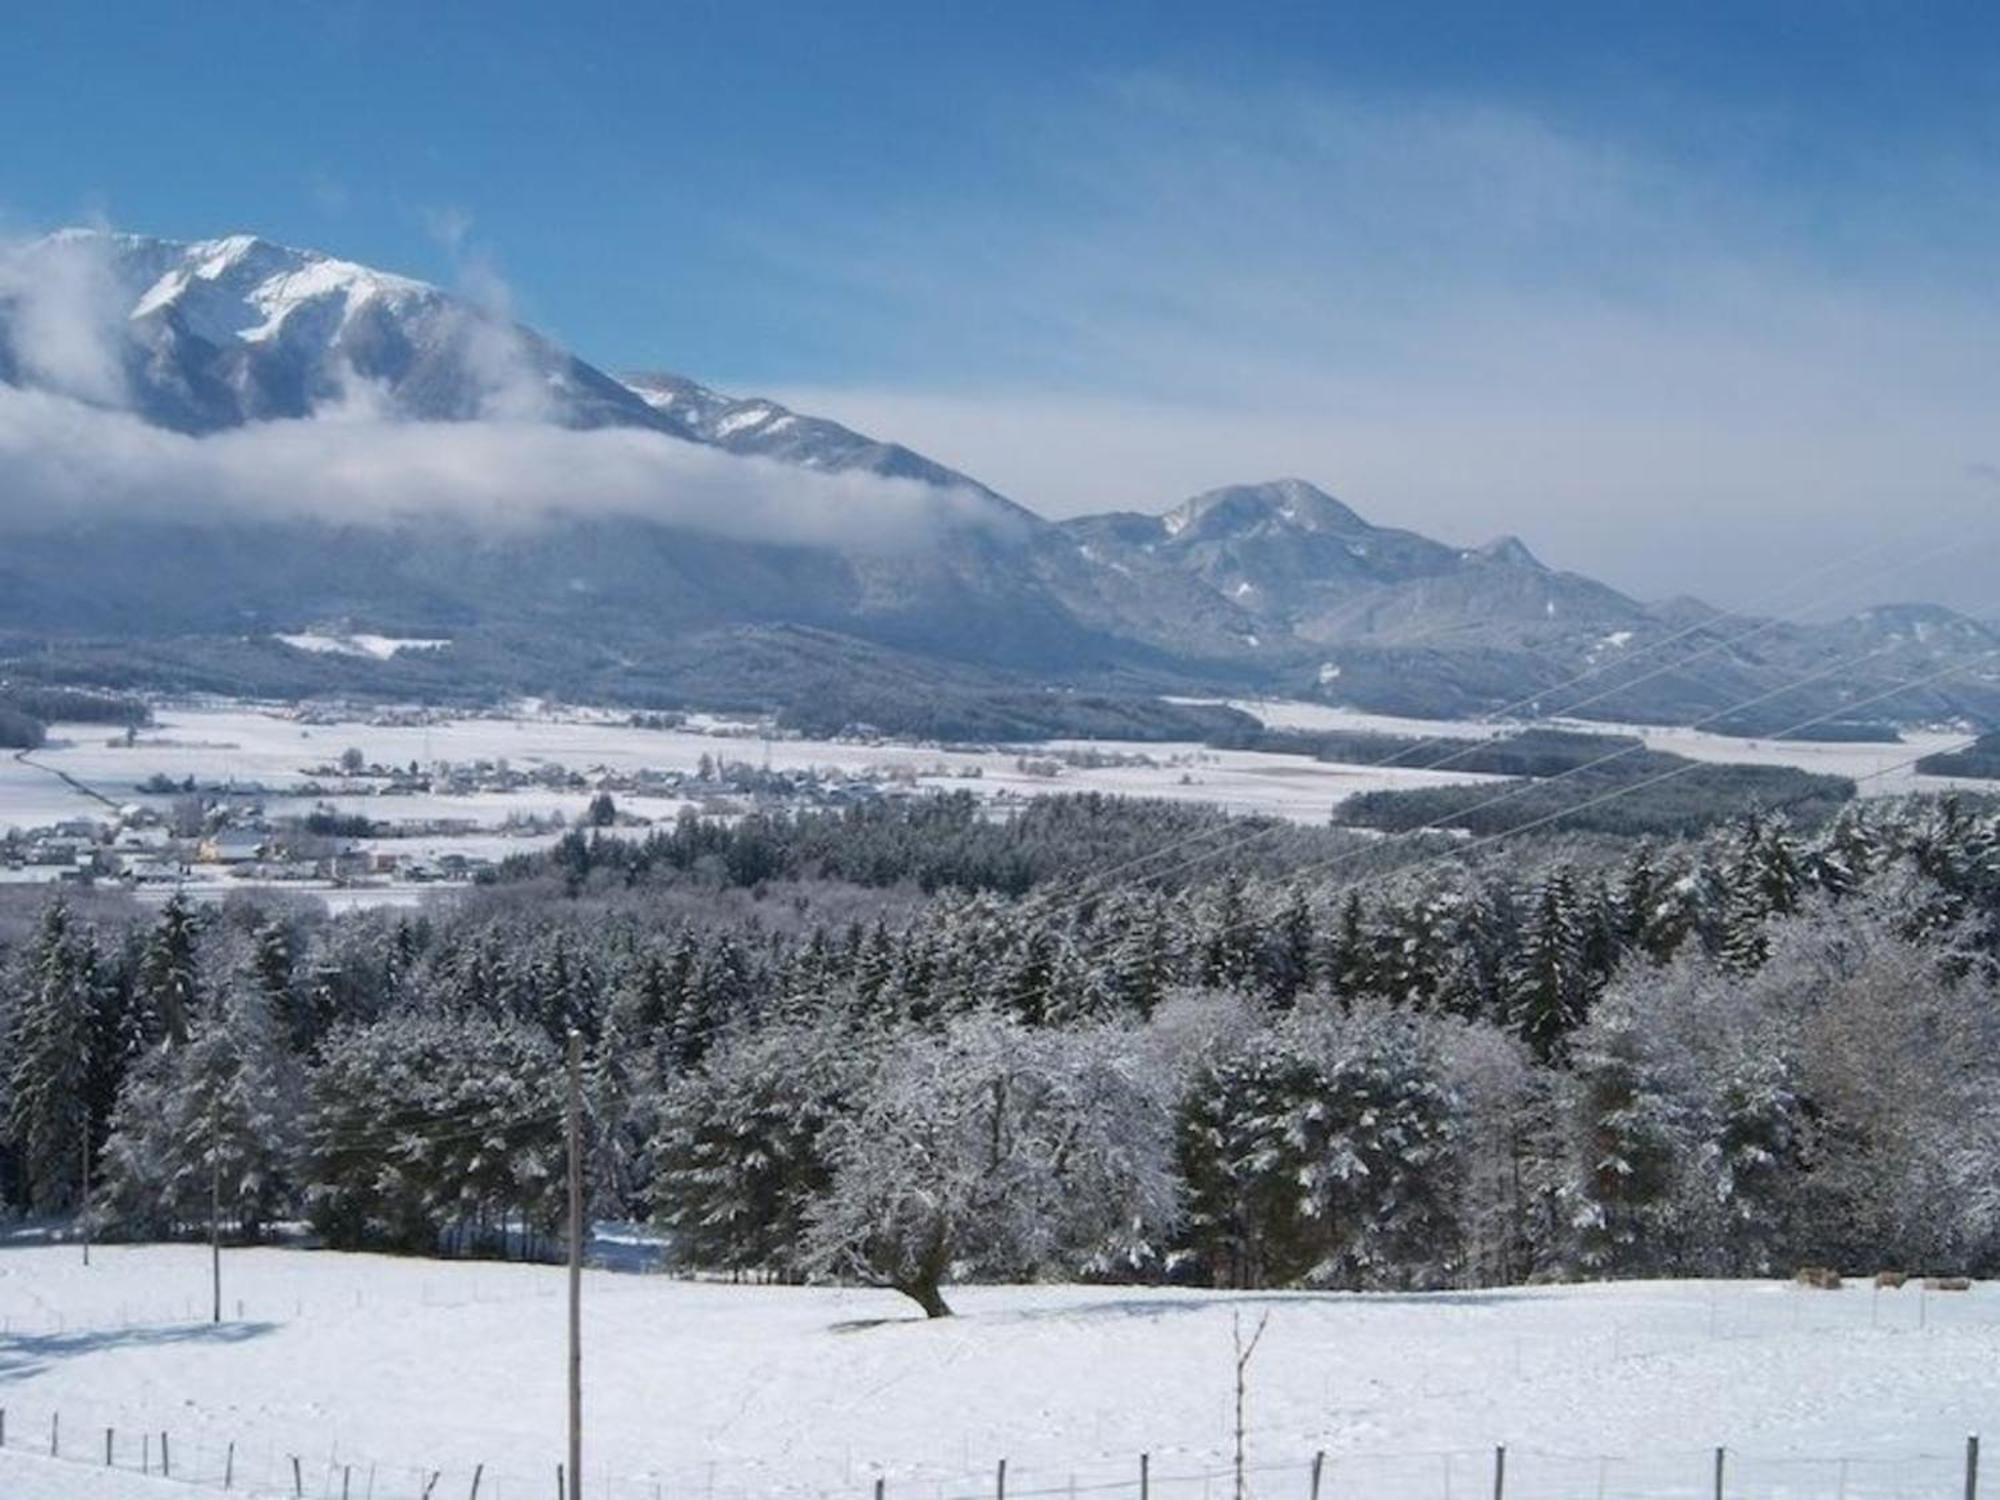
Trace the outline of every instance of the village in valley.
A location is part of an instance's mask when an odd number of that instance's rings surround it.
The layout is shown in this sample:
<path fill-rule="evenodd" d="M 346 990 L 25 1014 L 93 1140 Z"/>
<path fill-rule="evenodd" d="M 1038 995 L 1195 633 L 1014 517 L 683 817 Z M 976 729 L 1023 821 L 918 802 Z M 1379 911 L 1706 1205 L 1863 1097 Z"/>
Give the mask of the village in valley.
<path fill-rule="evenodd" d="M 913 793 L 918 775 L 907 765 L 853 768 L 756 764 L 745 741 L 755 724 L 688 725 L 683 715 L 633 714 L 623 726 L 638 735 L 670 729 L 718 740 L 681 767 L 596 762 L 573 765 L 538 755 L 518 764 L 503 756 L 378 761 L 356 744 L 289 769 L 289 774 L 146 773 L 136 779 L 93 781 L 56 771 L 78 801 L 79 812 L 38 823 L 0 821 L 0 884 L 51 884 L 207 892 L 268 885 L 386 899 L 479 880 L 511 853 L 536 851 L 574 828 L 611 836 L 637 836 L 686 810 L 726 817 L 755 810 L 840 808 Z M 318 706 L 259 710 L 269 721 L 354 734 L 421 732 L 441 740 L 469 721 L 430 711 L 339 709 Z M 138 766 L 150 748 L 175 751 L 177 759 L 205 750 L 221 763 L 243 748 L 239 742 L 178 741 L 130 730 L 102 741 Z M 40 754 L 15 760 L 29 768 L 45 764 Z M 1052 767 L 1034 766 L 1023 774 L 1053 775 Z M 959 779 L 978 776 L 975 768 L 950 772 Z"/>

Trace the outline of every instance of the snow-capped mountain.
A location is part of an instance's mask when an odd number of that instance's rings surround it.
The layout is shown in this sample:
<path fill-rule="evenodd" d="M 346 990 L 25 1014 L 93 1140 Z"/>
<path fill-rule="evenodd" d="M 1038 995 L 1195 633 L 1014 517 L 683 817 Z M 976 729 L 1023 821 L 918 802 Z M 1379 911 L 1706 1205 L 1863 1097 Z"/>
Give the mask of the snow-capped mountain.
<path fill-rule="evenodd" d="M 0 384 L 133 414 L 156 427 L 198 437 L 288 420 L 364 415 L 397 424 L 503 423 L 507 429 L 632 429 L 743 459 L 761 475 L 878 476 L 919 501 L 921 546 L 861 546 L 845 510 L 807 536 L 724 536 L 677 511 L 593 506 L 587 478 L 563 473 L 537 526 L 495 534 L 460 515 L 385 513 L 370 520 L 291 509 L 153 517 L 44 514 L 0 490 L 0 628 L 31 640 L 147 641 L 163 677 L 210 686 L 279 683 L 328 666 L 283 641 L 331 619 L 352 635 L 453 641 L 452 647 L 369 664 L 407 684 L 480 682 L 609 696 L 701 692 L 769 703 L 834 697 L 863 716 L 885 695 L 918 709 L 973 684 L 1033 708 L 993 723 L 1041 722 L 1047 683 L 1302 694 L 1403 712 L 1477 712 L 1529 698 L 1588 670 L 1629 691 L 1598 695 L 1593 713 L 1684 721 L 1811 669 L 1825 676 L 1817 702 L 1863 698 L 1875 677 L 1823 672 L 1844 650 L 1879 648 L 1883 672 L 1994 651 L 1996 639 L 1979 624 L 1923 605 L 1886 608 L 1837 626 L 1771 626 L 1747 649 L 1729 642 L 1744 623 L 1688 599 L 1650 608 L 1590 579 L 1547 567 L 1516 537 L 1465 548 L 1373 522 L 1303 479 L 1223 487 L 1156 513 L 1119 512 L 1055 523 L 919 452 L 759 398 L 733 398 L 671 372 L 613 377 L 501 312 L 427 283 L 249 235 L 190 242 L 70 230 L 0 256 Z M 1983 684 L 1975 694 L 1937 688 L 1900 711 L 1943 717 L 2000 699 Z M 1672 656 L 1630 673 L 1620 666 L 1665 639 Z"/>
<path fill-rule="evenodd" d="M 1350 507 L 1301 479 L 1220 488 L 1194 497 L 1160 515 L 1113 514 L 1068 521 L 1065 528 L 1098 556 L 1130 570 L 1169 569 L 1198 579 L 1262 625 L 1262 632 L 1318 643 L 1349 641 L 1392 643 L 1459 637 L 1483 646 L 1557 645 L 1581 634 L 1590 638 L 1644 622 L 1644 607 L 1601 584 L 1544 567 L 1517 539 L 1508 536 L 1476 549 L 1459 549 L 1405 530 L 1371 525 Z"/>
<path fill-rule="evenodd" d="M 15 384 L 65 387 L 38 363 L 29 325 L 53 319 L 87 323 L 111 354 L 113 367 L 96 387 L 68 393 L 129 408 L 158 425 L 189 433 L 206 433 L 268 419 L 308 417 L 357 399 L 413 420 L 462 420 L 485 416 L 520 417 L 578 427 L 663 424 L 624 386 L 534 333 L 468 301 L 421 282 L 244 234 L 191 243 L 91 231 L 64 231 L 20 251 L 11 287 L 0 288 L 0 376 Z"/>
<path fill-rule="evenodd" d="M 974 493 L 1022 514 L 1027 513 L 976 480 L 898 444 L 874 439 L 827 419 L 800 414 L 766 398 L 731 398 L 677 374 L 652 371 L 627 374 L 623 383 L 682 436 L 739 454 L 765 457 L 803 468 L 829 473 L 864 472 Z"/>

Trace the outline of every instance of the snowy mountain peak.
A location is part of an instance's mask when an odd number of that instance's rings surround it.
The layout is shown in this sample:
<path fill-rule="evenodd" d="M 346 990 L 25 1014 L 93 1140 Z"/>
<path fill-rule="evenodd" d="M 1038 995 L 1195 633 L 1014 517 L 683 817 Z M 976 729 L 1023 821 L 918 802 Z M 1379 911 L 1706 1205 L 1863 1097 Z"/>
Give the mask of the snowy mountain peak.
<path fill-rule="evenodd" d="M 579 428 L 621 425 L 665 429 L 650 408 L 621 385 L 503 316 L 421 281 L 244 233 L 190 242 L 90 230 L 67 230 L 18 251 L 0 284 L 0 382 L 54 388 L 127 407 L 154 424 L 190 433 L 211 432 L 262 420 L 306 418 L 343 402 L 364 386 L 387 414 L 417 420 L 460 420 L 504 414 Z M 103 347 L 92 368 L 112 368 L 119 377 L 86 393 L 49 377 L 50 363 L 34 345 L 50 326 L 87 326 Z"/>
<path fill-rule="evenodd" d="M 303 309 L 320 309 L 339 322 L 370 299 L 443 301 L 446 295 L 430 285 L 310 251 L 282 246 L 253 235 L 241 234 L 181 246 L 180 258 L 139 294 L 129 314 L 134 320 L 177 314 L 188 329 L 215 343 L 236 339 L 252 342 L 278 337 L 288 320 Z M 131 259 L 150 271 L 158 256 L 143 244 Z"/>
<path fill-rule="evenodd" d="M 1485 560 L 1547 572 L 1546 567 L 1517 536 L 1504 534 L 1477 549 L 1477 555 Z"/>
<path fill-rule="evenodd" d="M 1256 484 L 1229 486 L 1196 495 L 1162 516 L 1161 525 L 1171 539 L 1209 538 L 1261 529 L 1334 534 L 1364 533 L 1372 529 L 1356 512 L 1310 483 L 1293 477 Z"/>

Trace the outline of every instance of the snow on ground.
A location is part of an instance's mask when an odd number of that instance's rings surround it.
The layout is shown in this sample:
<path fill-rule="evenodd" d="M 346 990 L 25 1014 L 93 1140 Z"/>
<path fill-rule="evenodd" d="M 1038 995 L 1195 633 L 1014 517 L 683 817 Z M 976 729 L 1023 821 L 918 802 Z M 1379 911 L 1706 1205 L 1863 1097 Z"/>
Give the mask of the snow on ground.
<path fill-rule="evenodd" d="M 1540 726 L 1586 733 L 1638 736 L 1649 748 L 1708 763 L 1786 766 L 1820 774 L 1856 778 L 1863 796 L 1900 795 L 1918 791 L 1992 790 L 1992 783 L 1972 779 L 1918 775 L 1907 763 L 1930 753 L 1963 747 L 1969 737 L 1964 731 L 1925 729 L 1903 731 L 1901 743 L 1792 741 L 1731 736 L 1687 728 L 1559 718 L 1536 722 Z M 1327 705 L 1279 700 L 1232 700 L 1228 703 L 1275 729 L 1364 731 L 1436 740 L 1485 738 L 1527 727 L 1515 722 L 1473 720 L 1437 721 L 1370 714 Z"/>
<path fill-rule="evenodd" d="M 0 759 L 0 826 L 46 824 L 62 817 L 104 815 L 105 807 L 60 779 L 59 770 L 115 802 L 137 800 L 134 788 L 151 776 L 255 784 L 277 791 L 301 785 L 306 767 L 335 763 L 345 747 L 358 747 L 371 762 L 396 765 L 505 760 L 519 770 L 552 763 L 579 771 L 694 770 L 703 756 L 773 767 L 908 776 L 924 787 L 1028 796 L 1087 790 L 1166 797 L 1323 824 L 1336 800 L 1366 789 L 1489 779 L 1460 773 L 1342 767 L 1295 756 L 1208 750 L 1199 745 L 1064 740 L 1048 746 L 958 750 L 899 742 L 839 741 L 635 727 L 614 715 L 587 713 L 465 718 L 430 724 L 303 723 L 287 710 L 244 704 L 163 707 L 131 747 L 105 725 L 52 725 L 49 744 L 26 760 Z M 337 808 L 394 820 L 472 817 L 495 827 L 510 814 L 580 816 L 591 793 L 532 789 L 506 794 L 323 798 Z M 1063 766 L 1053 777 L 1019 769 L 1021 748 L 1033 754 L 1048 750 L 1092 750 L 1152 765 Z M 672 819 L 681 801 L 627 795 L 620 805 L 647 817 Z M 289 807 L 281 795 L 270 800 L 272 811 L 305 810 L 311 802 Z M 742 728 L 713 720 L 716 729 Z"/>
<path fill-rule="evenodd" d="M 387 660 L 405 651 L 430 651 L 448 649 L 452 643 L 449 639 L 429 638 L 400 638 L 368 633 L 354 634 L 303 633 L 278 635 L 276 639 L 296 649 L 311 653 L 367 657 L 379 660 Z"/>
<path fill-rule="evenodd" d="M 1730 1448 L 1730 1496 L 1956 1495 L 1964 1436 L 2000 1418 L 2000 1292 L 1810 1291 L 1779 1283 L 1642 1283 L 1419 1296 L 1270 1294 L 1072 1287 L 958 1289 L 959 1318 L 927 1324 L 894 1294 L 862 1290 L 737 1286 L 591 1271 L 585 1285 L 586 1500 L 869 1495 L 879 1474 L 889 1500 L 965 1500 L 992 1493 L 995 1463 L 1008 1459 L 1008 1494 L 1135 1494 L 1139 1453 L 1147 1453 L 1160 1500 L 1219 1500 L 1229 1492 L 1231 1319 L 1271 1319 L 1249 1375 L 1248 1454 L 1255 1497 L 1307 1500 L 1311 1454 L 1326 1451 L 1325 1495 L 1411 1500 L 1489 1493 L 1492 1445 L 1506 1442 L 1509 1496 L 1706 1496 L 1717 1443 Z M 123 1466 L 137 1467 L 139 1434 L 170 1433 L 178 1472 L 216 1476 L 234 1440 L 237 1492 L 291 1494 L 294 1453 L 306 1495 L 369 1494 L 416 1499 L 436 1471 L 435 1496 L 467 1496 L 475 1464 L 488 1500 L 550 1495 L 563 1441 L 563 1274 L 557 1269 L 269 1250 L 225 1252 L 225 1324 L 207 1324 L 207 1253 L 199 1247 L 100 1247 L 86 1270 L 72 1248 L 0 1248 L 0 1372 L 10 1449 L 46 1449 L 50 1413 L 61 1411 L 66 1453 L 101 1464 L 107 1425 Z M 137 1498 L 140 1490 L 69 1488 L 67 1465 L 0 1466 L 4 1493 Z"/>

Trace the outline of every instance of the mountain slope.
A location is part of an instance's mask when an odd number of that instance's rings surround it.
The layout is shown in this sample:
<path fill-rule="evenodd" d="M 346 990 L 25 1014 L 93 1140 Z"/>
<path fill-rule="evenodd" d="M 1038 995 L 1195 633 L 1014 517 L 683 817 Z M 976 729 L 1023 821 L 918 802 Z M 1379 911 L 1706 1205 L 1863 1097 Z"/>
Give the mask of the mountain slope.
<path fill-rule="evenodd" d="M 1849 704 L 1947 663 L 1965 671 L 1871 712 L 1906 719 L 1992 712 L 1998 637 L 1978 623 L 1922 605 L 1885 608 L 1834 626 L 1747 625 L 1688 599 L 1650 608 L 1590 579 L 1546 567 L 1515 537 L 1465 549 L 1371 521 L 1298 478 L 1210 490 L 1157 515 L 1124 512 L 1051 523 L 970 477 L 902 446 L 760 399 L 737 399 L 664 371 L 615 378 L 503 314 L 419 281 L 245 235 L 188 243 L 73 230 L 0 258 L 0 385 L 189 437 L 303 429 L 330 436 L 327 461 L 338 466 L 415 435 L 439 446 L 407 481 L 417 503 L 354 516 L 274 502 L 264 509 L 98 512 L 43 504 L 19 483 L 0 491 L 0 668 L 63 661 L 198 684 L 374 682 L 397 692 L 502 688 L 662 698 L 753 682 L 758 699 L 871 717 L 867 692 L 905 701 L 904 723 L 995 723 L 951 704 L 969 693 L 1040 694 L 1051 684 L 1129 691 L 1285 692 L 1368 708 L 1464 715 L 1521 703 L 1610 717 L 1688 722 L 1762 693 L 1773 721 Z M 461 461 L 449 438 L 466 423 L 510 433 L 558 431 L 653 458 L 706 450 L 708 469 L 671 463 L 639 469 L 659 505 L 599 505 L 592 471 L 560 472 L 530 518 L 496 526 L 422 501 Z M 451 649 L 383 663 L 311 663 L 275 638 L 320 626 L 453 640 Z M 722 506 L 751 491 L 815 522 L 742 536 L 668 503 L 721 470 L 757 483 L 722 487 Z M 853 509 L 863 491 L 894 496 L 894 536 Z M 1045 725 L 1041 708 L 1006 722 Z"/>

